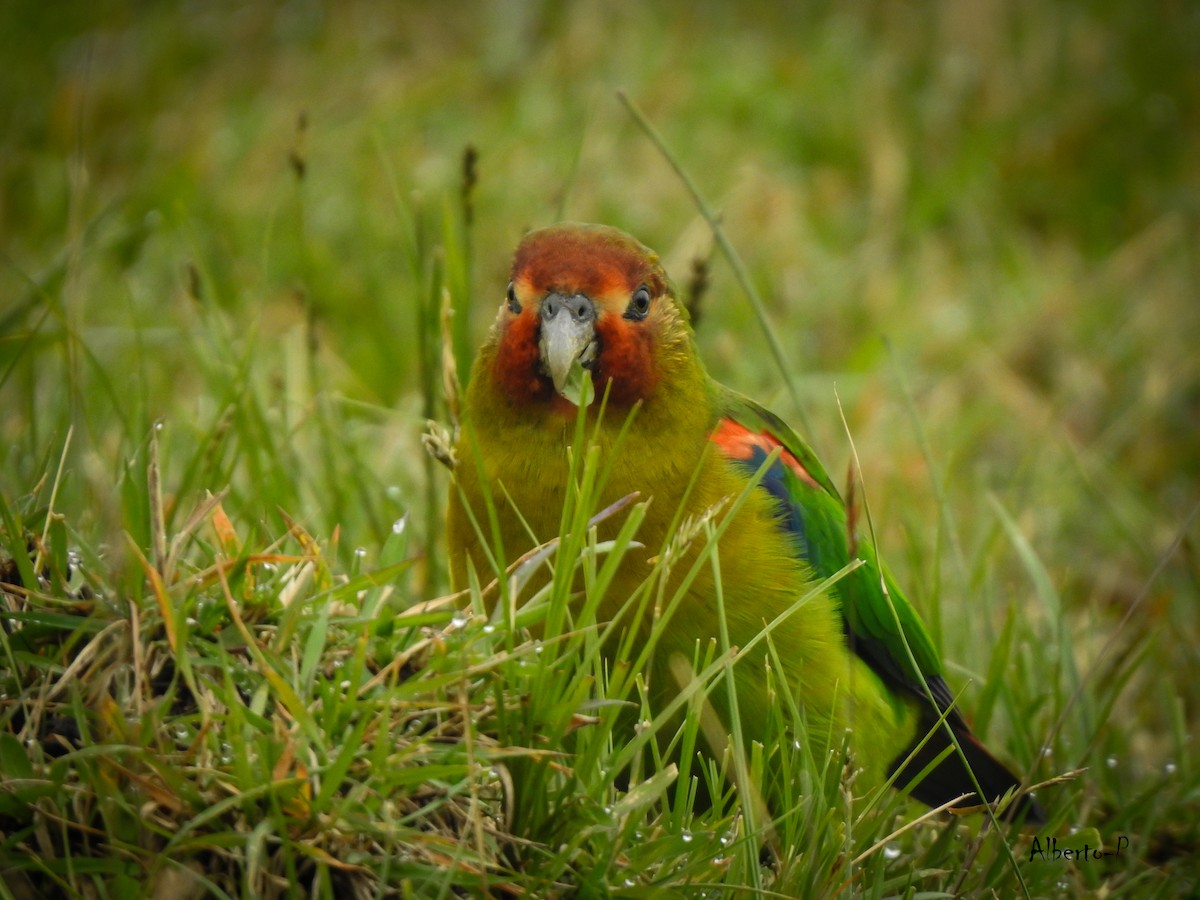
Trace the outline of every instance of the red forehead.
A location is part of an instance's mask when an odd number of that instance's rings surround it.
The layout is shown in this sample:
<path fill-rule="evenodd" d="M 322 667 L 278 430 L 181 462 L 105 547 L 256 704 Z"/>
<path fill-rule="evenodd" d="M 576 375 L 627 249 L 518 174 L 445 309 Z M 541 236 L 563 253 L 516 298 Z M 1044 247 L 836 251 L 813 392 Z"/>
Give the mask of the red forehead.
<path fill-rule="evenodd" d="M 630 292 L 645 283 L 654 295 L 662 294 L 666 282 L 656 255 L 622 232 L 603 227 L 559 226 L 531 232 L 516 250 L 511 277 L 514 282 L 523 281 L 534 291 L 558 291 L 566 293 L 581 293 L 597 297 L 613 292 Z"/>

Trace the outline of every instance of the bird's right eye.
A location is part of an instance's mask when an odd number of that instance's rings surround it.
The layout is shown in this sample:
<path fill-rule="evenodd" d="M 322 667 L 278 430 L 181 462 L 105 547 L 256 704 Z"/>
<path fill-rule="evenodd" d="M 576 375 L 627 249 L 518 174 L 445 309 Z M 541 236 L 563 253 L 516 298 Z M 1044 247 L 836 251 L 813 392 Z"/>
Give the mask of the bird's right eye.
<path fill-rule="evenodd" d="M 507 304 L 510 311 L 515 314 L 520 313 L 522 308 L 521 304 L 517 298 L 513 282 L 509 282 L 507 290 Z"/>

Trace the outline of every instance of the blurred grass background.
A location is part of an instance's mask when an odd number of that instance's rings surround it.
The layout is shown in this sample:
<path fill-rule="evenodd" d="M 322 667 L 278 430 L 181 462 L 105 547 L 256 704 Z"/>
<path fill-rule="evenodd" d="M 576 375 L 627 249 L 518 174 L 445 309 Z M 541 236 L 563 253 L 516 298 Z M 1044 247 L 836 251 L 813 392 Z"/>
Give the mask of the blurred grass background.
<path fill-rule="evenodd" d="M 144 549 L 152 542 L 143 475 L 150 433 L 158 431 L 168 514 L 228 485 L 228 515 L 263 541 L 280 531 L 280 507 L 333 547 L 343 566 L 377 556 L 396 519 L 407 514 L 424 556 L 413 589 L 431 598 L 444 584 L 438 529 L 446 481 L 427 464 L 418 441 L 426 417 L 446 418 L 429 375 L 443 283 L 474 346 L 502 297 L 510 254 L 524 229 L 564 218 L 614 223 L 661 251 L 681 286 L 699 257 L 712 263 L 698 331 L 702 352 L 715 376 L 812 428 L 811 440 L 836 474 L 850 457 L 835 398 L 844 406 L 886 556 L 930 622 L 959 683 L 982 670 L 1007 618 L 1018 617 L 1028 641 L 1007 677 L 1065 692 L 1117 634 L 1095 678 L 1132 673 L 1111 707 L 1081 705 L 1056 741 L 1046 772 L 1093 764 L 1078 795 L 1081 820 L 1160 797 L 1170 822 L 1141 846 L 1147 860 L 1166 865 L 1195 852 L 1199 527 L 1188 518 L 1200 498 L 1200 10 L 1188 2 L 766 4 L 46 3 L 12 0 L 0 9 L 0 494 L 44 506 L 61 458 L 64 475 L 53 505 L 116 573 L 128 567 L 123 529 Z M 792 406 L 750 310 L 681 185 L 615 98 L 620 88 L 647 113 L 713 204 L 755 279 L 802 388 L 803 411 Z M 468 226 L 460 202 L 466 147 L 478 153 Z"/>

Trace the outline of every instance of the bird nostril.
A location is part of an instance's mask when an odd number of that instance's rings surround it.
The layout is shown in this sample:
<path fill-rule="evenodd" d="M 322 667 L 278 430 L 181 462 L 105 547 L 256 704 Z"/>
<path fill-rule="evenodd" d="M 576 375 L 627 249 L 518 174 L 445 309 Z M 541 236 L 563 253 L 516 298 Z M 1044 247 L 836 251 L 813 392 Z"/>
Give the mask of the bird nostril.
<path fill-rule="evenodd" d="M 578 323 L 585 323 L 595 318 L 595 308 L 587 296 L 580 294 L 566 296 L 556 293 L 552 293 L 546 297 L 542 304 L 540 312 L 543 320 L 549 321 L 557 315 L 561 309 L 565 309 L 572 320 Z"/>

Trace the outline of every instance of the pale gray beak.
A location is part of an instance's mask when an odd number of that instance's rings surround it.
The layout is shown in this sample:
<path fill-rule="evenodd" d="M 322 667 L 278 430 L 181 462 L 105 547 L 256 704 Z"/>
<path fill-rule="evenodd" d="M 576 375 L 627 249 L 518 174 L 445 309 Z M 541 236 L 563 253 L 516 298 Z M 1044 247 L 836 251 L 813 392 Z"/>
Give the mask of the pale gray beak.
<path fill-rule="evenodd" d="M 564 296 L 556 292 L 547 295 L 540 306 L 541 326 L 539 349 L 543 366 L 551 378 L 558 393 L 563 395 L 572 364 L 577 361 L 586 368 L 594 359 L 596 350 L 595 318 L 596 310 L 590 299 L 582 294 Z"/>

